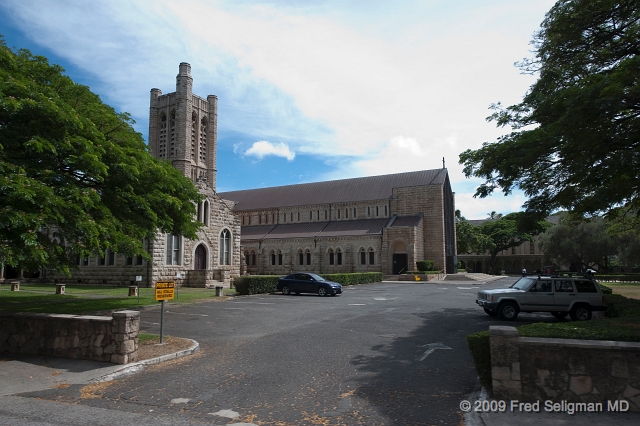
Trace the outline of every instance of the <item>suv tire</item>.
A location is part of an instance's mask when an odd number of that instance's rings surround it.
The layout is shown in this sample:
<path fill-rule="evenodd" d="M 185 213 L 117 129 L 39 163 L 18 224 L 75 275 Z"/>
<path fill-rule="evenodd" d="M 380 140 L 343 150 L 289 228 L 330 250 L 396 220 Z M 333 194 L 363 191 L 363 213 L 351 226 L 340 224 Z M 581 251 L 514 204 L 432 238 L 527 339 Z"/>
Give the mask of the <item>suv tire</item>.
<path fill-rule="evenodd" d="M 572 321 L 583 321 L 590 320 L 592 316 L 592 312 L 590 306 L 583 304 L 578 304 L 571 309 L 570 314 Z"/>
<path fill-rule="evenodd" d="M 507 321 L 512 321 L 516 319 L 519 313 L 519 309 L 516 303 L 508 301 L 502 303 L 498 308 L 497 312 L 500 319 Z"/>

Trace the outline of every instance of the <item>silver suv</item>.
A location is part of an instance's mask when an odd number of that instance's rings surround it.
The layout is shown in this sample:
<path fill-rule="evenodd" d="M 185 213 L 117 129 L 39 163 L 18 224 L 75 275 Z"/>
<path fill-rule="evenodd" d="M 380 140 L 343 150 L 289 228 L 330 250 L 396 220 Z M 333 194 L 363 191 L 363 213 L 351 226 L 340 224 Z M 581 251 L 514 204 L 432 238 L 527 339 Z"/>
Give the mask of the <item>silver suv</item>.
<path fill-rule="evenodd" d="M 599 285 L 595 280 L 589 277 L 524 276 L 509 288 L 503 289 L 484 290 L 477 293 L 476 303 L 481 306 L 488 315 L 498 316 L 503 320 L 511 321 L 516 319 L 520 312 L 549 312 L 555 317 L 560 319 L 570 315 L 573 321 L 591 320 L 592 311 L 604 311 L 606 307 L 605 300 Z"/>

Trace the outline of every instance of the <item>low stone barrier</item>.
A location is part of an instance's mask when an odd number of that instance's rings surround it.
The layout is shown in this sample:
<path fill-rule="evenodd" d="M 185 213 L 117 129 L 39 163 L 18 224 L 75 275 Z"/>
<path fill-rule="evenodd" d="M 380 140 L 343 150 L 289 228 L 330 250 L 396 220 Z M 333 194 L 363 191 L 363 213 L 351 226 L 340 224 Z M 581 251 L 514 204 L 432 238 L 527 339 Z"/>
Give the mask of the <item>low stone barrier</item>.
<path fill-rule="evenodd" d="M 490 326 L 490 337 L 493 395 L 495 399 L 512 401 L 516 400 L 524 402 L 551 401 L 555 403 L 577 403 L 594 404 L 601 403 L 606 410 L 609 403 L 624 400 L 628 402 L 628 408 L 632 411 L 640 411 L 640 343 L 590 340 L 519 337 L 517 328 L 508 326 Z"/>
<path fill-rule="evenodd" d="M 118 364 L 126 364 L 137 360 L 138 339 L 140 316 L 138 311 L 121 311 L 113 313 L 111 317 L 105 316 L 87 316 L 52 314 L 14 313 L 0 313 L 0 353 L 4 352 L 51 356 L 107 362 Z"/>

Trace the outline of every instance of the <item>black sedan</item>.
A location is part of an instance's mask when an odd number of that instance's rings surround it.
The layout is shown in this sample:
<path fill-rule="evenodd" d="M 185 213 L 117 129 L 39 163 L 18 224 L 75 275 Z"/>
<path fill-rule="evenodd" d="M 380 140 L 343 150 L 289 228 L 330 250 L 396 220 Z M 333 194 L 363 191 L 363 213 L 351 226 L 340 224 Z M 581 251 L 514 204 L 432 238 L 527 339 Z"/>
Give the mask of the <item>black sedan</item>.
<path fill-rule="evenodd" d="M 297 294 L 304 293 L 315 293 L 321 296 L 329 295 L 334 296 L 342 293 L 342 285 L 335 282 L 328 281 L 316 274 L 310 273 L 295 273 L 278 279 L 277 290 L 282 292 L 282 294 L 287 295 L 293 293 Z"/>

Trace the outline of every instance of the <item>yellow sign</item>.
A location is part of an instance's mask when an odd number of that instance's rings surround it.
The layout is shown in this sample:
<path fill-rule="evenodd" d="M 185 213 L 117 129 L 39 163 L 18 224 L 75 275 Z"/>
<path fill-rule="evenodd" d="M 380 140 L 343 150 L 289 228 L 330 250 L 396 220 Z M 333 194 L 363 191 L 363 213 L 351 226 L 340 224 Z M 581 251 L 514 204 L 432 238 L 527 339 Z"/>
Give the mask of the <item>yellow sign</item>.
<path fill-rule="evenodd" d="M 159 301 L 164 300 L 169 300 L 174 299 L 174 295 L 175 283 L 172 281 L 157 281 L 155 289 L 155 300 Z"/>

